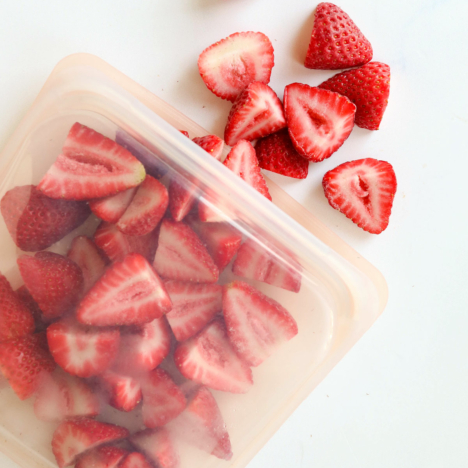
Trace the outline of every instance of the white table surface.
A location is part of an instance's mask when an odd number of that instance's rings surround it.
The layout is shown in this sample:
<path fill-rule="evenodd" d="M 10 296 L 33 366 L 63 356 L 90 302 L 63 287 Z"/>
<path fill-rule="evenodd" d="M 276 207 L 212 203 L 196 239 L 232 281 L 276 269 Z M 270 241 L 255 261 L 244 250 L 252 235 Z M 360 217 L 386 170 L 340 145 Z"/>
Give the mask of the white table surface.
<path fill-rule="evenodd" d="M 347 143 L 327 161 L 310 167 L 310 178 L 301 182 L 275 175 L 271 177 L 384 273 L 390 287 L 390 300 L 382 317 L 290 418 L 250 464 L 249 468 L 313 467 L 318 468 L 455 468 L 468 466 L 468 338 L 468 299 L 467 194 L 468 54 L 466 26 L 468 3 L 463 0 L 395 0 L 384 2 L 368 0 L 341 0 L 340 6 L 349 13 L 373 44 L 375 59 L 390 64 L 392 71 L 390 102 L 380 131 L 370 132 L 355 127 Z M 317 3 L 309 0 L 79 0 L 0 0 L 0 148 L 18 124 L 56 63 L 66 55 L 80 51 L 98 55 L 220 137 L 230 104 L 215 97 L 206 89 L 197 72 L 197 55 L 208 45 L 232 33 L 247 30 L 262 31 L 270 37 L 276 52 L 271 84 L 281 97 L 285 85 L 296 81 L 316 85 L 334 73 L 308 70 L 301 65 L 311 32 L 311 14 Z M 394 165 L 399 183 L 389 229 L 377 237 L 366 233 L 328 206 L 320 185 L 324 172 L 343 162 L 364 157 L 384 159 Z M 15 464 L 0 455 L 1 468 L 17 468 Z"/>

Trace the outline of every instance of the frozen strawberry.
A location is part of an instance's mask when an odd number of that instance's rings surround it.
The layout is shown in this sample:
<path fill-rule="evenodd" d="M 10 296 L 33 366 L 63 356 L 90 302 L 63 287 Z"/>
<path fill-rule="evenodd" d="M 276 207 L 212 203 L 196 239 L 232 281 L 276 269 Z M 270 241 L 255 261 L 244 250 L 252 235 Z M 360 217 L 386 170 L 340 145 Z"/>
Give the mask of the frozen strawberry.
<path fill-rule="evenodd" d="M 286 309 L 277 302 L 246 283 L 237 281 L 224 286 L 223 294 L 223 310 L 228 336 L 233 346 L 240 357 L 251 366 L 258 366 L 276 350 L 283 343 L 293 338 L 298 332 L 296 321 Z"/>
<path fill-rule="evenodd" d="M 123 375 L 107 369 L 102 375 L 100 379 L 109 398 L 109 404 L 120 411 L 128 412 L 134 409 L 142 399 L 142 395 L 140 383 L 130 376 Z"/>
<path fill-rule="evenodd" d="M 0 343 L 0 369 L 12 388 L 20 399 L 24 400 L 30 397 L 38 388 L 44 378 L 54 370 L 55 364 L 49 353 L 44 348 L 40 334 L 27 335 Z"/>
<path fill-rule="evenodd" d="M 232 107 L 228 118 L 224 133 L 224 138 L 227 144 L 231 146 L 235 145 L 240 139 L 251 141 L 266 136 L 287 126 L 284 114 L 283 107 L 275 92 L 266 84 L 259 82 L 252 82 L 239 94 Z"/>
<path fill-rule="evenodd" d="M 29 309 L 12 289 L 8 281 L 4 276 L 0 274 L 0 342 L 16 338 L 33 333 L 35 328 L 34 317 Z"/>
<path fill-rule="evenodd" d="M 297 262 L 292 259 L 285 256 L 285 261 L 292 264 L 292 267 L 277 259 L 262 248 L 254 241 L 248 239 L 240 248 L 238 252 L 232 268 L 233 273 L 238 276 L 259 281 L 294 292 L 299 292 L 301 285 L 301 269 Z"/>
<path fill-rule="evenodd" d="M 86 416 L 95 416 L 99 414 L 100 410 L 100 403 L 98 398 L 86 381 L 84 380 L 65 373 L 64 380 L 66 383 L 68 390 L 68 406 L 67 417 Z"/>
<path fill-rule="evenodd" d="M 336 75 L 319 85 L 319 88 L 326 89 L 340 94 L 346 97 L 356 105 L 355 124 L 360 127 L 371 130 L 378 130 L 388 103 L 390 88 L 390 67 L 384 63 L 378 62 L 371 62 L 357 69 L 347 71 Z"/>
<path fill-rule="evenodd" d="M 165 282 L 165 286 L 173 304 L 173 308 L 166 316 L 168 321 L 175 336 L 178 341 L 183 341 L 191 337 L 197 333 L 206 325 L 210 322 L 217 313 L 221 311 L 222 305 L 222 287 L 216 284 L 199 284 L 193 283 L 170 280 Z"/>
<path fill-rule="evenodd" d="M 71 322 L 62 320 L 49 326 L 47 330 L 47 338 L 50 351 L 56 363 L 70 374 L 85 378 L 101 374 L 112 364 L 116 357 L 119 345 L 120 333 L 118 329 L 105 329 L 88 327 Z"/>
<path fill-rule="evenodd" d="M 106 260 L 100 251 L 92 240 L 85 236 L 79 236 L 74 238 L 67 254 L 67 257 L 74 261 L 80 268 L 82 272 L 84 282 L 83 289 L 83 293 L 86 293 L 96 282 L 102 275 L 106 268 Z"/>
<path fill-rule="evenodd" d="M 202 148 L 214 158 L 219 161 L 221 160 L 222 154 L 224 148 L 224 144 L 223 140 L 218 137 L 214 135 L 205 135 L 207 136 L 193 138 L 193 142 Z"/>
<path fill-rule="evenodd" d="M 143 420 L 146 427 L 153 428 L 163 426 L 175 418 L 185 409 L 186 403 L 186 399 L 183 393 L 175 383 L 167 372 L 159 368 L 150 372 L 142 381 L 143 405 L 142 410 Z"/>
<path fill-rule="evenodd" d="M 367 158 L 342 164 L 326 173 L 323 179 L 323 186 L 325 194 L 331 206 L 341 212 L 364 230 L 377 235 L 387 228 L 397 186 L 396 176 L 392 166 L 388 162 Z"/>
<path fill-rule="evenodd" d="M 329 91 L 298 83 L 293 83 L 285 87 L 284 100 L 285 112 L 291 139 L 298 153 L 310 161 L 319 162 L 331 156 L 345 141 L 353 128 L 356 106 L 345 97 Z"/>
<path fill-rule="evenodd" d="M 180 372 L 188 379 L 216 390 L 234 393 L 246 393 L 250 388 L 253 382 L 251 369 L 238 357 L 229 340 L 226 328 L 222 319 L 218 317 L 197 335 L 182 343 L 178 344 L 174 355 L 176 364 Z"/>
<path fill-rule="evenodd" d="M 110 442 L 125 438 L 129 435 L 129 431 L 122 427 L 93 420 L 88 418 L 83 417 L 81 418 L 74 418 L 61 423 L 55 431 L 52 440 L 52 450 L 57 462 L 59 468 L 63 468 L 71 465 L 75 462 L 77 457 L 84 452 L 91 449 Z"/>
<path fill-rule="evenodd" d="M 271 71 L 274 64 L 274 51 L 271 43 L 267 36 L 259 32 L 244 32 L 233 34 L 217 42 L 206 49 L 200 55 L 198 61 L 199 72 L 208 89 L 218 96 L 229 101 L 234 101 L 240 93 L 244 89 L 252 82 L 256 81 L 267 84 L 270 80 Z"/>
<path fill-rule="evenodd" d="M 86 203 L 66 200 L 55 200 L 45 196 L 33 185 L 17 186 L 9 191 L 1 199 L 1 211 L 10 235 L 17 246 L 23 251 L 38 251 L 48 248 L 84 222 L 91 213 Z"/>
<path fill-rule="evenodd" d="M 144 454 L 147 459 L 155 466 L 159 468 L 179 468 L 180 464 L 179 456 L 175 450 L 170 434 L 165 428 L 159 428 L 155 429 L 148 429 L 137 433 L 131 436 L 130 439 L 131 444 Z"/>
<path fill-rule="evenodd" d="M 268 199 L 271 200 L 268 188 L 261 172 L 255 152 L 255 150 L 251 144 L 251 143 L 245 140 L 239 140 L 231 150 L 223 164 Z"/>
<path fill-rule="evenodd" d="M 161 226 L 159 238 L 158 248 L 155 255 L 154 266 L 157 272 L 164 278 L 185 281 L 210 283 L 214 283 L 218 281 L 219 272 L 208 252 L 198 237 L 189 226 L 181 222 L 176 222 L 168 219 L 164 219 Z"/>
<path fill-rule="evenodd" d="M 292 144 L 288 129 L 283 129 L 279 131 L 259 140 L 256 144 L 255 149 L 259 165 L 263 169 L 268 170 L 286 176 L 298 179 L 305 179 L 308 174 L 309 161 L 298 153 Z"/>
<path fill-rule="evenodd" d="M 132 452 L 126 457 L 119 467 L 120 468 L 154 468 L 149 463 L 147 459 L 141 454 L 137 452 Z"/>
<path fill-rule="evenodd" d="M 76 313 L 79 321 L 85 325 L 106 326 L 141 325 L 159 318 L 171 309 L 172 304 L 161 280 L 153 268 L 141 254 L 129 254 L 120 262 L 116 262 L 109 267 L 104 274 L 92 288 L 80 303 Z"/>
<path fill-rule="evenodd" d="M 115 195 L 90 201 L 89 206 L 95 215 L 104 221 L 111 223 L 116 223 L 124 213 L 127 208 L 130 204 L 138 188 L 136 187 L 118 193 Z"/>
<path fill-rule="evenodd" d="M 359 66 L 368 62 L 372 59 L 373 51 L 370 43 L 347 14 L 339 7 L 331 3 L 320 3 L 315 12 L 315 19 L 310 42 L 305 60 L 305 67 L 313 69 L 326 69 L 331 70 L 349 68 Z"/>
<path fill-rule="evenodd" d="M 144 181 L 138 188 L 131 202 L 126 210 L 117 223 L 117 228 L 129 236 L 142 236 L 148 234 L 154 230 L 162 218 L 167 208 L 169 202 L 167 188 L 157 180 L 148 175 Z"/>
<path fill-rule="evenodd" d="M 21 275 L 27 288 L 39 306 L 46 318 L 54 318 L 59 317 L 74 307 L 78 301 L 82 293 L 83 287 L 83 275 L 80 268 L 75 262 L 68 258 L 58 254 L 44 251 L 36 253 L 34 257 L 25 255 L 20 256 L 17 261 Z"/>
<path fill-rule="evenodd" d="M 121 466 L 120 464 L 129 452 L 121 448 L 113 446 L 101 446 L 86 452 L 79 457 L 75 465 L 75 468 L 116 468 Z"/>
<path fill-rule="evenodd" d="M 63 147 L 62 152 L 43 178 L 37 188 L 48 197 L 69 200 L 86 200 L 106 197 L 140 184 L 145 179 L 145 170 L 142 164 L 128 151 L 108 138 L 81 124 L 75 123 L 69 133 Z"/>

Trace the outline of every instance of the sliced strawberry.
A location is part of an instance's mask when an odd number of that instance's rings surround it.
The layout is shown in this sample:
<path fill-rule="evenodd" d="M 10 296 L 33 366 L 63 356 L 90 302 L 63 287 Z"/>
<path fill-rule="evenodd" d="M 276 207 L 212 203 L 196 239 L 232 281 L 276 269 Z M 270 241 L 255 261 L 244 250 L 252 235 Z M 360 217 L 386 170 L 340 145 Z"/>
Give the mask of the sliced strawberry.
<path fill-rule="evenodd" d="M 51 354 L 57 364 L 70 374 L 85 378 L 103 373 L 112 363 L 116 357 L 119 345 L 120 333 L 118 329 L 109 329 L 91 328 L 67 321 L 60 321 L 49 326 L 47 330 L 47 339 Z"/>
<path fill-rule="evenodd" d="M 85 325 L 105 326 L 142 325 L 160 317 L 170 310 L 172 305 L 169 297 L 160 278 L 145 258 L 139 254 L 128 254 L 122 262 L 116 262 L 109 267 L 101 278 L 91 289 L 81 302 L 76 312 L 78 320 Z"/>
<path fill-rule="evenodd" d="M 83 294 L 89 290 L 103 274 L 106 268 L 106 262 L 103 255 L 92 240 L 85 236 L 79 236 L 74 238 L 67 254 L 67 257 L 74 261 L 80 268 L 83 274 L 84 283 L 83 288 Z"/>
<path fill-rule="evenodd" d="M 229 340 L 226 328 L 222 319 L 218 317 L 197 335 L 182 343 L 178 344 L 174 355 L 176 364 L 180 372 L 187 378 L 197 383 L 208 386 L 212 389 L 234 393 L 246 393 L 250 388 L 253 382 L 251 369 L 238 357 Z"/>
<path fill-rule="evenodd" d="M 153 177 L 147 176 L 144 181 L 138 188 L 131 202 L 125 212 L 120 218 L 117 224 L 118 229 L 130 236 L 142 236 L 148 234 L 154 230 L 162 218 L 167 208 L 169 201 L 167 188 Z"/>
<path fill-rule="evenodd" d="M 24 400 L 30 397 L 38 388 L 44 378 L 54 370 L 55 364 L 49 353 L 44 348 L 40 334 L 27 335 L 0 343 L 0 369 L 12 388 L 20 399 Z"/>
<path fill-rule="evenodd" d="M 226 323 L 227 332 L 230 340 L 238 355 L 251 366 L 258 366 L 268 357 L 283 343 L 293 338 L 298 332 L 296 321 L 286 309 L 277 302 L 246 283 L 237 281 L 224 286 L 223 294 L 223 311 Z"/>
<path fill-rule="evenodd" d="M 199 55 L 198 64 L 199 72 L 208 89 L 218 96 L 227 100 L 234 101 L 241 91 L 252 82 L 257 81 L 267 84 L 270 80 L 271 70 L 274 65 L 274 51 L 271 43 L 267 36 L 259 32 L 243 32 L 233 34 L 217 42 L 206 49 Z"/>
<path fill-rule="evenodd" d="M 163 370 L 158 368 L 150 372 L 142 381 L 143 402 L 142 413 L 145 426 L 149 428 L 154 428 L 163 426 L 175 418 L 185 409 L 186 403 L 186 399 L 183 393 L 174 382 L 168 373 Z"/>
<path fill-rule="evenodd" d="M 198 284 L 170 280 L 165 282 L 165 286 L 173 304 L 173 308 L 166 316 L 168 321 L 175 336 L 178 341 L 183 341 L 191 337 L 197 333 L 210 322 L 217 313 L 221 311 L 222 307 L 222 287 L 216 284 Z"/>
<path fill-rule="evenodd" d="M 214 283 L 218 280 L 219 272 L 208 252 L 198 237 L 189 226 L 181 222 L 176 222 L 168 219 L 164 219 L 161 226 L 159 238 L 158 248 L 155 255 L 154 266 L 157 272 L 166 279 L 171 279 L 183 281 Z"/>
<path fill-rule="evenodd" d="M 141 386 L 139 382 L 130 376 L 123 375 L 107 369 L 101 376 L 101 381 L 109 398 L 109 404 L 120 411 L 129 412 L 135 408 L 142 399 L 142 395 Z"/>
<path fill-rule="evenodd" d="M 137 452 L 131 452 L 125 459 L 119 467 L 120 468 L 154 468 L 149 463 L 145 457 L 141 454 Z"/>
<path fill-rule="evenodd" d="M 109 442 L 125 438 L 129 435 L 129 430 L 112 424 L 108 424 L 84 417 L 82 418 L 75 418 L 64 422 L 58 426 L 54 433 L 52 441 L 52 450 L 56 459 L 59 468 L 63 468 L 73 464 L 78 456 L 85 451 Z"/>
<path fill-rule="evenodd" d="M 230 111 L 224 133 L 224 138 L 227 144 L 231 146 L 235 145 L 240 139 L 251 141 L 266 136 L 287 126 L 284 114 L 283 107 L 275 92 L 266 84 L 259 82 L 252 82 L 241 92 L 235 101 Z"/>
<path fill-rule="evenodd" d="M 127 208 L 130 204 L 137 190 L 137 186 L 118 193 L 115 195 L 90 201 L 89 206 L 95 215 L 104 221 L 111 223 L 116 223 L 124 213 Z"/>
<path fill-rule="evenodd" d="M 28 290 L 25 285 L 23 285 L 15 291 L 16 295 L 29 310 L 32 314 L 34 319 L 35 332 L 44 332 L 52 319 L 47 319 L 42 312 L 39 306 L 32 296 Z"/>
<path fill-rule="evenodd" d="M 293 264 L 295 268 L 288 266 L 281 262 L 262 248 L 254 241 L 249 239 L 240 247 L 232 268 L 233 273 L 238 276 L 259 281 L 294 292 L 299 292 L 301 285 L 300 265 L 291 258 L 285 258 Z"/>
<path fill-rule="evenodd" d="M 27 288 L 47 318 L 54 318 L 59 317 L 76 305 L 82 293 L 83 287 L 83 275 L 80 268 L 75 262 L 68 258 L 58 254 L 50 252 L 37 252 L 34 257 L 25 255 L 20 256 L 17 261 L 21 275 Z"/>
<path fill-rule="evenodd" d="M 45 196 L 33 185 L 17 186 L 5 193 L 1 201 L 1 211 L 10 235 L 17 246 L 23 251 L 38 251 L 48 248 L 84 222 L 91 213 L 86 203 L 66 200 L 55 200 Z"/>
<path fill-rule="evenodd" d="M 207 136 L 193 138 L 193 142 L 202 148 L 207 152 L 214 158 L 219 161 L 221 160 L 222 154 L 224 147 L 224 141 L 218 137 L 214 135 L 205 135 Z"/>
<path fill-rule="evenodd" d="M 150 462 L 159 468 L 179 468 L 180 464 L 179 456 L 175 450 L 173 444 L 170 434 L 166 429 L 162 428 L 156 429 L 148 429 L 137 433 L 131 436 L 130 441 L 133 445 L 145 455 Z"/>
<path fill-rule="evenodd" d="M 86 452 L 79 457 L 75 465 L 75 468 L 116 468 L 121 466 L 120 464 L 129 453 L 128 451 L 114 446 L 101 446 Z"/>
<path fill-rule="evenodd" d="M 199 217 L 202 222 L 222 222 L 225 220 L 209 206 L 201 200 L 199 200 L 198 207 L 198 213 Z"/>
<path fill-rule="evenodd" d="M 255 151 L 251 143 L 245 140 L 239 140 L 231 150 L 223 164 L 268 199 L 271 200 L 267 185 L 259 167 Z"/>
<path fill-rule="evenodd" d="M 371 130 L 378 130 L 385 111 L 387 106 L 390 90 L 390 67 L 384 63 L 378 62 L 371 62 L 357 69 L 347 71 L 336 75 L 319 85 L 319 88 L 326 89 L 340 94 L 346 97 L 356 105 L 355 124 L 360 127 Z"/>
<path fill-rule="evenodd" d="M 371 233 L 378 234 L 387 228 L 397 186 L 396 176 L 392 166 L 387 162 L 369 158 L 343 163 L 326 173 L 323 179 L 323 186 L 325 194 L 331 206 L 340 211 L 361 228 Z"/>
<path fill-rule="evenodd" d="M 261 168 L 286 176 L 298 179 L 305 179 L 308 174 L 309 161 L 298 153 L 294 147 L 290 138 L 288 129 L 283 129 L 264 138 L 257 142 L 255 147 L 257 159 Z"/>
<path fill-rule="evenodd" d="M 294 83 L 286 86 L 284 96 L 284 104 L 290 137 L 298 153 L 310 161 L 319 162 L 329 157 L 342 146 L 353 128 L 356 106 L 345 97 L 329 91 L 298 83 Z"/>
<path fill-rule="evenodd" d="M 373 51 L 370 43 L 347 14 L 339 7 L 331 3 L 320 3 L 317 7 L 315 13 L 315 19 L 310 42 L 305 60 L 305 67 L 313 69 L 326 69 L 328 70 L 350 68 L 362 65 L 368 62 L 372 59 Z"/>

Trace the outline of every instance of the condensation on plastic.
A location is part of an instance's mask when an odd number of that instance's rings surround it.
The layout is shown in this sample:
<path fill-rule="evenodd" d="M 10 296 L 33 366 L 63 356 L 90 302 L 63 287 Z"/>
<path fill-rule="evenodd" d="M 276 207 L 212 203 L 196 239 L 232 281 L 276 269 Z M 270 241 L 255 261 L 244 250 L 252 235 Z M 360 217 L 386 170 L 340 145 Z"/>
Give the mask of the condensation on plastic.
<path fill-rule="evenodd" d="M 278 260 L 302 275 L 302 286 L 298 295 L 254 280 L 250 282 L 285 306 L 298 322 L 299 334 L 260 366 L 253 369 L 254 385 L 245 396 L 213 391 L 230 432 L 234 456 L 229 463 L 189 447 L 181 446 L 182 468 L 244 467 L 287 418 L 366 331 L 383 311 L 387 300 L 387 287 L 381 273 L 270 180 L 267 180 L 274 204 L 259 194 L 178 131 L 187 130 L 192 138 L 208 133 L 182 114 L 98 58 L 85 54 L 77 54 L 64 59 L 56 66 L 30 110 L 10 139 L 0 157 L 0 197 L 13 186 L 38 182 L 56 157 L 72 124 L 78 121 L 112 138 L 119 132 L 124 132 L 151 151 L 169 171 L 167 177 L 175 177 L 186 183 L 193 175 L 199 180 L 201 200 Z M 0 384 L 0 450 L 24 468 L 56 468 L 50 445 L 51 437 L 56 424 L 40 422 L 34 417 L 32 401 L 20 402 L 2 378 Z M 0 270 L 17 288 L 22 282 L 16 266 L 17 250 L 2 220 L 0 226 Z M 86 224 L 49 249 L 61 253 L 65 252 L 72 238 L 79 233 L 91 234 L 98 223 L 91 218 Z M 140 420 L 109 409 L 104 416 L 112 422 L 126 425 L 133 431 L 142 429 Z M 230 271 L 223 274 L 224 282 L 236 278 Z"/>

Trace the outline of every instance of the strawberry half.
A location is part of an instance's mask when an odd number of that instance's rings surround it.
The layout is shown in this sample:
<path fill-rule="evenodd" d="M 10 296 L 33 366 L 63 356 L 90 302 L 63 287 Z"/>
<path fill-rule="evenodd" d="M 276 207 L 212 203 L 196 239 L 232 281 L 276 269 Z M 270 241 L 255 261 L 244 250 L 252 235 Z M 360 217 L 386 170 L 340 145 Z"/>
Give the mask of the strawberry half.
<path fill-rule="evenodd" d="M 73 464 L 78 456 L 85 451 L 109 442 L 125 438 L 129 435 L 129 431 L 125 428 L 111 424 L 95 421 L 94 419 L 84 418 L 75 418 L 64 422 L 58 426 L 54 433 L 52 441 L 52 450 L 57 462 L 59 468 L 63 468 Z"/>
<path fill-rule="evenodd" d="M 310 42 L 305 59 L 305 67 L 313 69 L 325 69 L 329 70 L 349 68 L 359 66 L 369 62 L 372 58 L 373 53 L 372 46 L 348 15 L 339 7 L 331 3 L 320 3 L 317 7 L 315 13 L 315 19 Z"/>
<path fill-rule="evenodd" d="M 197 333 L 212 320 L 215 315 L 222 310 L 222 286 L 215 284 L 198 284 L 187 282 L 182 282 L 170 280 L 165 282 L 165 286 L 173 304 L 173 308 L 166 316 L 167 319 L 175 336 L 178 341 L 183 341 L 191 337 Z"/>
<path fill-rule="evenodd" d="M 91 213 L 86 203 L 66 200 L 55 200 L 45 196 L 33 185 L 26 185 L 12 188 L 4 195 L 1 201 L 1 211 L 9 232 L 14 242 L 23 251 L 38 251 L 48 248 L 84 222 Z"/>
<path fill-rule="evenodd" d="M 167 372 L 159 368 L 150 372 L 142 381 L 143 404 L 142 411 L 143 420 L 146 427 L 153 428 L 163 426 L 179 415 L 186 408 L 186 399 L 183 393 L 175 383 Z"/>
<path fill-rule="evenodd" d="M 179 468 L 180 464 L 179 456 L 175 450 L 170 434 L 165 428 L 158 428 L 156 429 L 148 429 L 137 433 L 131 436 L 130 439 L 131 444 L 144 454 L 147 459 L 151 461 L 153 465 L 159 468 Z"/>
<path fill-rule="evenodd" d="M 109 404 L 120 411 L 129 412 L 133 410 L 138 405 L 142 398 L 141 386 L 139 382 L 130 376 L 123 375 L 107 369 L 101 376 L 100 379 L 108 396 Z"/>
<path fill-rule="evenodd" d="M 200 55 L 198 61 L 199 72 L 208 89 L 216 95 L 227 100 L 234 101 L 242 90 L 252 82 L 256 81 L 267 84 L 270 80 L 271 71 L 274 65 L 274 51 L 271 43 L 267 36 L 259 32 L 243 32 L 233 34 L 217 42 L 206 49 Z"/>
<path fill-rule="evenodd" d="M 224 141 L 218 137 L 214 135 L 208 135 L 201 137 L 195 137 L 192 141 L 202 148 L 214 158 L 219 161 L 221 160 L 222 154 L 224 147 Z"/>
<path fill-rule="evenodd" d="M 356 105 L 355 125 L 370 130 L 378 130 L 385 111 L 387 106 L 390 90 L 390 67 L 384 63 L 378 62 L 371 62 L 357 69 L 347 71 L 336 75 L 319 85 L 319 88 L 326 89 L 340 94 L 346 97 Z"/>
<path fill-rule="evenodd" d="M 35 334 L 33 335 L 27 335 L 0 343 L 0 369 L 12 388 L 20 399 L 24 400 L 30 397 L 39 387 L 42 382 L 55 368 L 55 364 L 49 353 L 44 348 L 42 334 Z"/>
<path fill-rule="evenodd" d="M 128 189 L 111 196 L 90 201 L 89 206 L 95 215 L 104 221 L 111 223 L 116 223 L 124 213 L 127 208 L 130 204 L 137 190 L 137 186 L 133 188 Z"/>
<path fill-rule="evenodd" d="M 387 228 L 397 186 L 397 182 L 395 172 L 389 163 L 370 158 L 366 158 L 342 164 L 326 173 L 323 179 L 323 186 L 325 194 L 331 206 L 341 212 L 364 230 L 377 235 Z"/>
<path fill-rule="evenodd" d="M 139 254 L 129 254 L 120 262 L 116 262 L 109 267 L 101 278 L 91 289 L 81 302 L 76 313 L 78 320 L 85 325 L 105 326 L 140 325 L 159 318 L 171 309 L 172 305 L 169 297 L 160 278 L 145 258 Z"/>
<path fill-rule="evenodd" d="M 245 140 L 239 140 L 230 151 L 223 164 L 227 167 L 242 179 L 271 201 L 271 197 L 268 190 L 265 180 L 258 165 L 258 162 L 255 151 L 251 143 Z"/>
<path fill-rule="evenodd" d="M 127 456 L 129 452 L 118 447 L 112 446 L 102 446 L 88 451 L 79 457 L 75 465 L 75 468 L 116 468 L 121 466 L 120 464 L 123 459 Z"/>
<path fill-rule="evenodd" d="M 197 335 L 182 343 L 178 344 L 174 354 L 175 362 L 180 372 L 188 379 L 216 390 L 234 393 L 246 393 L 253 384 L 251 369 L 238 357 L 229 340 L 225 324 L 220 317 L 214 320 Z"/>
<path fill-rule="evenodd" d="M 47 330 L 47 339 L 50 351 L 56 363 L 70 374 L 85 378 L 101 374 L 112 364 L 116 357 L 119 345 L 120 333 L 118 329 L 104 329 L 87 327 L 67 321 L 59 321 L 49 326 Z"/>
<path fill-rule="evenodd" d="M 141 454 L 137 452 L 131 452 L 125 459 L 119 467 L 120 468 L 154 468 L 149 463 L 145 457 Z"/>
<path fill-rule="evenodd" d="M 319 162 L 331 156 L 345 141 L 353 128 L 356 106 L 345 97 L 329 91 L 298 83 L 294 83 L 286 86 L 284 94 L 284 104 L 290 137 L 298 153 L 310 161 Z"/>
<path fill-rule="evenodd" d="M 36 253 L 34 257 L 25 255 L 20 256 L 17 261 L 21 275 L 27 288 L 47 319 L 59 317 L 76 305 L 83 291 L 83 275 L 80 268 L 75 262 L 68 258 L 55 253 L 45 251 Z"/>
<path fill-rule="evenodd" d="M 176 222 L 168 219 L 164 219 L 161 226 L 159 238 L 158 248 L 155 255 L 154 266 L 157 272 L 164 278 L 185 281 L 210 283 L 214 283 L 218 281 L 219 272 L 208 252 L 198 237 L 189 226 L 181 222 Z"/>
<path fill-rule="evenodd" d="M 268 357 L 283 343 L 293 338 L 298 332 L 296 321 L 286 309 L 277 302 L 246 283 L 237 281 L 224 286 L 223 292 L 223 311 L 229 338 L 238 355 L 251 366 L 258 366 Z"/>
<path fill-rule="evenodd" d="M 263 137 L 286 127 L 286 122 L 282 104 L 274 91 L 266 84 L 259 82 L 253 82 L 248 85 L 239 95 L 233 105 L 229 114 L 224 133 L 224 138 L 227 144 L 232 146 L 242 139 L 250 141 Z"/>
<path fill-rule="evenodd" d="M 290 138 L 288 129 L 283 129 L 278 132 L 272 134 L 261 139 L 256 143 L 255 148 L 257 158 L 260 168 L 268 170 L 286 176 L 298 179 L 305 179 L 308 174 L 309 161 L 298 153 L 294 147 Z"/>

